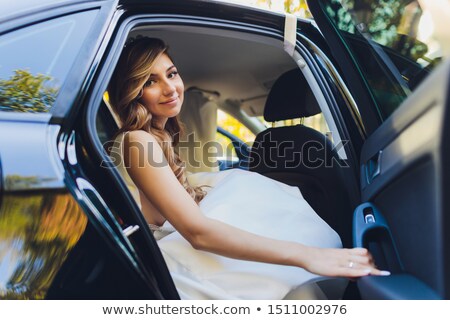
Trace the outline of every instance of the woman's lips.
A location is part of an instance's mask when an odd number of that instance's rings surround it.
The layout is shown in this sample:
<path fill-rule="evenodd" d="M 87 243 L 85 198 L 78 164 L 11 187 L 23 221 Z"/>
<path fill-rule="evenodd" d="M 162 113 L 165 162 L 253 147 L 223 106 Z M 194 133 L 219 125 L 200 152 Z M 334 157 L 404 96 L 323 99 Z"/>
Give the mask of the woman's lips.
<path fill-rule="evenodd" d="M 163 102 L 159 104 L 167 105 L 176 104 L 177 102 L 178 97 L 174 97 L 176 98 L 173 98 L 164 102 Z"/>

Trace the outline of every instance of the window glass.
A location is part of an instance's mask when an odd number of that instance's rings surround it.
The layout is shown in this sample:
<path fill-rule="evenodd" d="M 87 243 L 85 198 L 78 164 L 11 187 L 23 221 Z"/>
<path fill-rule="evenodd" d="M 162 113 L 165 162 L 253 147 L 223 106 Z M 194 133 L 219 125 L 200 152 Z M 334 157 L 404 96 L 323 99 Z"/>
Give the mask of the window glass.
<path fill-rule="evenodd" d="M 304 118 L 291 119 L 287 120 L 277 121 L 273 123 L 265 121 L 263 116 L 258 117 L 258 120 L 262 122 L 267 127 L 281 127 L 297 125 L 302 124 L 326 135 L 330 131 L 326 122 L 325 118 L 322 113 L 316 115 Z"/>
<path fill-rule="evenodd" d="M 231 139 L 228 137 L 218 132 L 216 132 L 216 141 L 220 144 L 222 151 L 218 155 L 217 159 L 219 160 L 238 161 L 239 159 L 236 152 Z"/>
<path fill-rule="evenodd" d="M 97 12 L 95 9 L 51 20 L 10 32 L 0 37 L 0 111 L 25 112 L 39 113 L 44 112 L 50 112 L 58 93 L 68 74 L 70 69 L 93 22 Z"/>
<path fill-rule="evenodd" d="M 238 138 L 244 142 L 251 145 L 255 139 L 255 135 L 245 126 L 238 120 L 232 116 L 225 112 L 218 110 L 217 119 L 217 125 Z"/>
<path fill-rule="evenodd" d="M 322 0 L 324 11 L 340 32 L 367 83 L 382 119 L 386 119 L 417 86 L 443 58 L 440 43 L 435 39 L 436 29 L 433 33 L 433 22 L 429 13 L 423 10 L 418 1 L 378 0 L 374 1 L 360 0 Z"/>

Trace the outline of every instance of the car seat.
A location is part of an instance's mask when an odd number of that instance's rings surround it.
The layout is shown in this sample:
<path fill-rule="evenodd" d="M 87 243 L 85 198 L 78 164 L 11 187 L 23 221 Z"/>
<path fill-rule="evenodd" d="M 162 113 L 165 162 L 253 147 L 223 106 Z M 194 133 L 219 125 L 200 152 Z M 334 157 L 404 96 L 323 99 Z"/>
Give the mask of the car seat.
<path fill-rule="evenodd" d="M 177 148 L 178 153 L 185 162 L 187 171 L 191 173 L 202 172 L 214 172 L 220 170 L 217 161 L 212 160 L 209 153 L 207 152 L 208 144 L 216 140 L 217 122 L 217 105 L 214 100 L 210 99 L 201 90 L 187 90 L 184 94 L 184 102 L 179 117 L 183 125 L 184 132 L 180 138 L 180 143 Z"/>
<path fill-rule="evenodd" d="M 351 238 L 351 222 L 350 218 L 352 214 L 348 195 L 345 186 L 342 169 L 338 161 L 339 157 L 330 140 L 323 134 L 307 126 L 301 124 L 299 125 L 269 128 L 257 135 L 250 154 L 249 169 L 284 183 L 299 187 L 304 197 L 316 212 L 323 219 L 340 235 L 345 247 L 349 246 Z M 264 119 L 269 122 L 308 117 L 321 113 L 320 108 L 309 85 L 300 70 L 296 68 L 281 75 L 275 82 L 267 98 L 264 111 Z"/>

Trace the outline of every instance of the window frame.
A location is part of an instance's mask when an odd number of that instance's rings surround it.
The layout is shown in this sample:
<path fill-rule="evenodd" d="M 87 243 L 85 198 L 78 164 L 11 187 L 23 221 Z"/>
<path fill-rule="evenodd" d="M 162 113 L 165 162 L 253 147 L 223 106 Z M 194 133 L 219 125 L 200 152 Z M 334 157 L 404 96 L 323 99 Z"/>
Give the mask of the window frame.
<path fill-rule="evenodd" d="M 99 7 L 80 10 L 71 11 L 63 14 L 58 14 L 42 20 L 35 20 L 31 23 L 25 24 L 9 30 L 0 34 L 0 37 L 8 36 L 12 33 L 24 31 L 26 32 L 30 31 L 32 32 L 38 30 L 43 24 L 47 24 L 49 28 L 54 21 L 65 22 L 65 18 L 71 18 L 79 14 L 90 13 L 94 15 L 91 21 L 91 27 L 95 24 L 98 17 L 99 11 Z M 70 90 L 64 90 L 64 88 L 74 72 L 74 67 L 78 62 L 80 53 L 83 48 L 86 37 L 79 39 L 81 40 L 77 45 L 76 49 L 78 49 L 70 64 L 66 70 L 64 77 L 61 79 L 55 79 L 61 83 L 57 90 L 54 103 L 48 108 L 47 112 L 35 112 L 40 114 L 44 113 L 52 115 L 58 112 L 57 107 L 63 104 L 58 102 L 60 95 L 64 95 L 64 92 Z M 85 36 L 88 36 L 91 32 L 89 26 Z M 82 21 L 76 17 L 76 24 L 82 23 Z M 21 112 L 16 112 L 12 110 L 4 112 L 12 113 L 10 112 L 21 114 Z M 55 64 L 65 63 L 65 61 Z M 26 66 L 25 68 L 20 70 L 27 70 Z M 62 49 L 66 51 L 66 48 Z M 43 75 L 47 77 L 47 74 Z M 6 77 L 4 80 L 8 80 Z M 29 112 L 23 112 L 24 114 Z M 75 27 L 75 32 L 77 32 Z"/>
<path fill-rule="evenodd" d="M 78 102 L 84 99 L 86 93 L 89 85 L 90 77 L 93 73 L 92 66 L 95 66 L 99 56 L 97 53 L 100 49 L 106 32 L 113 15 L 116 8 L 117 1 L 97 1 L 95 2 L 86 2 L 73 4 L 69 2 L 57 7 L 52 7 L 47 10 L 40 9 L 39 11 L 26 15 L 22 15 L 0 23 L 0 36 L 41 23 L 87 11 L 97 11 L 97 15 L 94 19 L 88 31 L 70 68 L 66 77 L 62 83 L 53 106 L 50 112 L 51 116 L 50 123 L 57 124 L 63 123 L 71 116 L 71 111 Z"/>
<path fill-rule="evenodd" d="M 93 162 L 109 161 L 103 151 L 103 147 L 97 135 L 96 116 L 103 99 L 103 94 L 106 89 L 117 63 L 124 44 L 131 31 L 140 26 L 148 27 L 166 25 L 187 26 L 198 26 L 223 30 L 237 31 L 247 34 L 256 34 L 283 42 L 283 33 L 282 29 L 269 28 L 262 25 L 250 25 L 230 20 L 205 18 L 176 14 L 167 15 L 161 14 L 147 14 L 143 13 L 132 16 L 123 13 L 127 12 L 119 10 L 114 22 L 117 26 L 117 30 L 111 31 L 108 48 L 100 62 L 95 79 L 91 86 L 82 115 L 77 120 L 82 122 L 80 134 L 85 138 L 83 147 Z M 309 46 L 297 39 L 297 50 L 311 69 L 311 75 L 315 80 L 316 88 L 329 108 L 338 129 L 344 131 L 340 131 L 343 140 L 346 133 L 344 124 L 339 117 L 334 118 L 340 111 L 332 90 L 328 81 L 312 52 Z M 114 184 L 111 188 L 121 190 L 120 198 L 125 206 L 129 208 L 134 212 L 128 214 L 141 215 L 123 180 L 117 170 L 104 170 L 96 173 L 97 177 L 106 178 Z M 156 259 L 151 267 L 157 269 L 158 283 L 170 281 L 166 274 L 158 272 L 164 269 L 164 262 Z M 158 252 L 156 245 L 150 241 L 149 245 Z M 351 176 L 352 184 L 357 185 L 357 180 Z M 352 168 L 357 171 L 356 161 Z M 105 201 L 110 204 L 106 196 Z"/>

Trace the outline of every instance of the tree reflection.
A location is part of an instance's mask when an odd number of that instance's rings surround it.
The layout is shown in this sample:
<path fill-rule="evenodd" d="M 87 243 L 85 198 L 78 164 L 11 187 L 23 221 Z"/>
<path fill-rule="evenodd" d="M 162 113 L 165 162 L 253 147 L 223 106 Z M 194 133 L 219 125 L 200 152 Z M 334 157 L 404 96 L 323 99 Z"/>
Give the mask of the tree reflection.
<path fill-rule="evenodd" d="M 5 177 L 5 189 L 8 190 L 21 190 L 21 189 L 25 190 L 41 186 L 49 182 L 55 181 L 55 178 L 51 177 L 28 176 L 24 176 L 20 175 L 11 174 Z"/>
<path fill-rule="evenodd" d="M 420 37 L 422 20 L 424 13 L 416 0 L 324 0 L 320 2 L 329 20 L 336 27 L 355 61 L 360 72 L 373 96 L 382 119 L 387 118 L 401 103 L 425 78 L 441 59 L 439 50 L 433 49 L 433 41 Z M 419 38 L 426 42 L 421 42 Z"/>
<path fill-rule="evenodd" d="M 37 113 L 48 112 L 51 107 L 52 107 L 59 89 L 60 88 L 47 85 L 52 78 L 50 76 L 39 74 L 33 75 L 27 70 L 16 70 L 10 79 L 0 79 L 0 110 L 5 111 L 26 112 Z"/>
<path fill-rule="evenodd" d="M 395 50 L 404 56 L 416 61 L 427 53 L 428 49 L 427 45 L 417 40 L 419 22 L 423 12 L 416 1 L 406 0 L 380 0 L 376 1 L 368 0 L 333 0 L 327 1 L 326 12 L 340 30 L 353 33 L 359 32 L 366 35 L 381 45 L 389 47 Z"/>
<path fill-rule="evenodd" d="M 3 249 L 0 255 L 3 270 L 12 268 L 10 275 L 4 280 L 5 275 L 0 276 L 0 298 L 7 299 L 40 299 L 44 297 L 56 274 L 70 251 L 84 232 L 87 222 L 87 218 L 71 195 L 64 193 L 47 193 L 9 194 L 4 195 L 2 208 L 0 212 L 0 248 L 6 248 L 8 252 Z"/>

